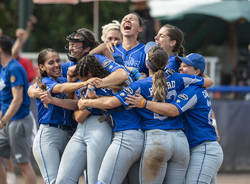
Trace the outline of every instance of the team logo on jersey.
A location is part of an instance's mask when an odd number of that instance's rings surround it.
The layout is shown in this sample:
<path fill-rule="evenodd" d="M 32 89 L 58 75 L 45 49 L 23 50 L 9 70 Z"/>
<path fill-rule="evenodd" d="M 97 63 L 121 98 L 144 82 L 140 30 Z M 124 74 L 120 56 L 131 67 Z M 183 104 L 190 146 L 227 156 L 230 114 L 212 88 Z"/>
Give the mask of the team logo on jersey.
<path fill-rule="evenodd" d="M 121 92 L 123 93 L 120 93 L 120 96 L 125 96 L 125 93 Z"/>
<path fill-rule="evenodd" d="M 111 62 L 110 60 L 106 60 L 103 62 L 103 66 L 106 68 Z"/>
<path fill-rule="evenodd" d="M 10 78 L 10 80 L 13 84 L 16 80 L 16 79 L 14 75 L 13 74 Z"/>
<path fill-rule="evenodd" d="M 123 91 L 127 93 L 132 95 L 133 93 L 133 89 L 129 87 L 126 87 L 126 89 L 125 87 Z"/>
<path fill-rule="evenodd" d="M 178 99 L 179 98 L 183 100 L 188 100 L 188 96 L 185 94 L 182 94 L 178 95 Z"/>
<path fill-rule="evenodd" d="M 179 98 L 176 102 L 179 103 L 180 103 L 180 102 Z"/>
<path fill-rule="evenodd" d="M 113 65 L 111 65 L 110 64 L 109 69 L 112 69 L 113 67 Z"/>

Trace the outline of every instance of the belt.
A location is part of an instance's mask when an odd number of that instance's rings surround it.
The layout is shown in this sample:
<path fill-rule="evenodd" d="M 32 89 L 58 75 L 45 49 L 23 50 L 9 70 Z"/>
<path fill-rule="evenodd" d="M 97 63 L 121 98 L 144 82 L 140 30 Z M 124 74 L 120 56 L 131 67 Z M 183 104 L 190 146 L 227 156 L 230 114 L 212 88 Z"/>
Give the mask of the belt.
<path fill-rule="evenodd" d="M 71 126 L 62 125 L 56 124 L 43 124 L 49 126 L 49 127 L 53 127 L 58 128 L 64 130 L 73 130 Z"/>

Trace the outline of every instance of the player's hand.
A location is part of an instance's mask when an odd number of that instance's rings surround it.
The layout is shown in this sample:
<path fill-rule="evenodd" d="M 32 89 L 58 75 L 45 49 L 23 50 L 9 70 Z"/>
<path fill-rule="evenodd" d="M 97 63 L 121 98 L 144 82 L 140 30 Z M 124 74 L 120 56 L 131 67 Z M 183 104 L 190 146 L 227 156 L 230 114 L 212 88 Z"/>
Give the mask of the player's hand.
<path fill-rule="evenodd" d="M 69 67 L 67 73 L 67 81 L 70 82 L 74 82 L 78 80 L 78 77 L 76 73 L 76 65 Z"/>
<path fill-rule="evenodd" d="M 31 31 L 32 29 L 33 31 L 34 25 L 35 24 L 37 23 L 37 18 L 36 17 L 32 15 L 33 16 L 30 16 L 28 21 L 27 24 L 27 29 Z"/>
<path fill-rule="evenodd" d="M 82 99 L 78 100 L 78 104 L 77 102 L 78 108 L 80 110 L 84 110 L 86 108 L 85 103 L 86 99 L 84 98 L 80 98 Z"/>
<path fill-rule="evenodd" d="M 43 103 L 45 108 L 48 108 L 48 104 L 50 104 L 52 102 L 53 98 L 50 93 L 49 91 L 43 91 L 41 94 L 40 98 L 42 103 Z"/>
<path fill-rule="evenodd" d="M 131 105 L 128 106 L 132 108 L 133 107 L 142 108 L 142 105 L 145 105 L 141 103 L 143 103 L 144 100 L 145 102 L 145 98 L 139 94 L 135 94 L 135 96 L 129 95 L 127 95 L 129 96 L 125 98 L 126 100 L 125 102 Z"/>
<path fill-rule="evenodd" d="M 87 83 L 98 88 L 102 83 L 102 79 L 101 79 L 97 77 L 94 77 L 89 79 L 88 78 Z"/>
<path fill-rule="evenodd" d="M 41 100 L 44 104 L 49 104 L 53 101 L 53 97 L 51 95 L 49 91 L 45 91 L 41 94 L 40 98 Z"/>
<path fill-rule="evenodd" d="M 18 28 L 16 31 L 16 37 L 21 40 L 22 40 L 25 33 L 25 30 L 21 28 Z"/>
<path fill-rule="evenodd" d="M 34 88 L 33 87 L 32 92 L 34 95 L 35 96 L 40 98 L 43 93 L 44 93 L 44 89 L 42 89 L 38 87 L 39 88 Z"/>
<path fill-rule="evenodd" d="M 87 92 L 86 90 L 85 98 L 89 99 L 93 99 L 98 97 L 95 90 L 95 87 L 91 85 L 88 85 Z"/>
<path fill-rule="evenodd" d="M 111 53 L 114 52 L 113 43 L 109 42 L 107 43 L 105 43 L 107 50 L 109 50 Z"/>

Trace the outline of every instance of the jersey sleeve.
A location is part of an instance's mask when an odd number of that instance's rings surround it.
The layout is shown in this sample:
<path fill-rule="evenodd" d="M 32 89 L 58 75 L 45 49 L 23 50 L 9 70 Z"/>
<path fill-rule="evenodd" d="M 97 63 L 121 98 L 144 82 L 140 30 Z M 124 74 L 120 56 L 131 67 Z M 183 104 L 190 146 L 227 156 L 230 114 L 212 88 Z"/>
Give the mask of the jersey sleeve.
<path fill-rule="evenodd" d="M 66 78 L 67 78 L 67 74 L 68 68 L 75 65 L 75 63 L 71 61 L 67 61 L 69 62 L 63 62 L 61 67 L 62 69 L 62 76 Z"/>
<path fill-rule="evenodd" d="M 189 85 L 193 85 L 201 87 L 204 85 L 204 79 L 201 77 L 196 75 L 182 74 L 176 73 L 176 77 L 177 76 L 183 81 L 184 87 L 188 87 Z"/>
<path fill-rule="evenodd" d="M 29 80 L 27 79 L 27 75 L 26 73 L 22 67 L 14 67 L 9 70 L 9 75 L 10 79 L 11 87 L 20 86 L 24 86 L 25 84 L 25 80 Z"/>
<path fill-rule="evenodd" d="M 46 83 L 47 91 L 48 89 L 51 94 L 54 93 L 52 91 L 55 85 L 58 84 L 54 79 L 47 77 L 46 77 L 42 79 L 42 81 L 45 85 Z"/>
<path fill-rule="evenodd" d="M 126 107 L 130 104 L 126 103 L 126 98 L 128 95 L 132 95 L 132 96 L 136 94 L 134 93 L 140 93 L 140 88 L 137 84 L 136 82 L 132 83 L 127 87 L 126 87 L 117 94 L 114 96 Z"/>
<path fill-rule="evenodd" d="M 119 65 L 124 65 L 124 63 L 121 55 L 120 55 L 115 52 L 113 52 L 112 55 L 116 63 L 121 64 Z"/>
<path fill-rule="evenodd" d="M 106 70 L 111 73 L 121 68 L 124 69 L 124 66 L 120 65 L 109 59 L 105 56 L 104 55 L 94 54 L 94 55 Z"/>
<path fill-rule="evenodd" d="M 181 115 L 182 112 L 183 113 L 194 106 L 195 106 L 196 102 L 197 104 L 198 97 L 196 93 L 196 88 L 198 88 L 194 86 L 190 86 L 183 89 L 180 94 L 179 94 L 174 102 L 171 103 L 176 106 L 178 109 Z"/>

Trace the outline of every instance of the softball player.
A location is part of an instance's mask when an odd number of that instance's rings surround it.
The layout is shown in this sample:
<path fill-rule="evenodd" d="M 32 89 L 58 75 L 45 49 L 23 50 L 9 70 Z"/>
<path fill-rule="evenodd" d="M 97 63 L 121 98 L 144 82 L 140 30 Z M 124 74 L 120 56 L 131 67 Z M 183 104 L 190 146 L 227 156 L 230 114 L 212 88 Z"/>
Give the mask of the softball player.
<path fill-rule="evenodd" d="M 181 130 L 183 128 L 182 119 L 181 117 L 177 118 L 173 118 L 170 120 L 163 117 L 157 114 L 151 113 L 149 111 L 142 113 L 138 111 L 143 119 L 142 129 L 146 131 L 145 136 L 145 141 L 150 141 L 151 135 L 155 140 L 154 134 L 159 135 L 164 134 L 165 130 L 173 129 L 178 131 L 169 132 L 169 134 L 173 134 L 169 140 L 170 141 L 174 139 L 176 144 L 178 142 L 180 146 L 177 147 L 177 150 L 173 151 L 177 155 L 172 159 L 178 159 L 175 161 L 171 160 L 168 171 L 169 175 L 169 181 L 175 183 L 179 181 L 179 183 L 183 182 L 189 158 L 188 149 L 188 144 L 186 138 L 184 134 Z M 160 150 L 165 144 L 168 145 L 165 141 L 166 140 L 162 141 L 162 135 L 157 143 L 156 141 L 155 144 L 146 142 L 144 146 L 145 146 L 145 156 L 148 152 L 153 153 L 145 158 L 146 165 L 143 161 L 142 164 L 146 166 L 142 170 L 143 174 L 142 183 L 162 183 L 159 181 L 164 179 L 166 170 L 166 160 L 171 159 L 164 156 L 168 153 L 161 152 L 166 150 Z M 126 88 L 117 94 L 116 97 L 104 97 L 97 99 L 90 99 L 80 100 L 78 103 L 79 109 L 83 106 L 105 108 L 110 109 L 121 105 L 122 102 L 125 106 L 129 105 L 125 102 L 125 97 L 129 94 L 141 93 L 152 99 L 151 95 L 152 89 L 152 78 L 151 77 L 134 82 Z M 169 100 L 173 98 L 176 92 L 175 90 L 179 90 L 184 87 L 184 80 L 178 75 L 172 75 L 167 84 L 169 92 L 168 96 Z M 152 59 L 156 63 L 161 63 L 162 72 L 166 65 L 167 59 L 167 54 L 161 47 L 156 47 L 154 51 L 154 56 Z M 109 159 L 105 160 L 105 157 L 112 154 L 108 150 L 105 156 L 98 178 L 100 183 L 110 183 L 109 180 L 105 180 L 101 177 L 102 175 L 102 169 L 105 162 L 114 163 L 114 159 Z M 193 83 L 194 81 L 199 85 L 203 86 L 203 79 L 198 77 L 193 77 Z M 161 133 L 155 132 L 150 135 L 150 131 L 147 135 L 148 130 L 153 129 L 164 129 L 164 132 L 158 131 Z M 122 178 L 116 178 L 115 172 L 112 177 L 118 181 L 115 182 L 120 183 Z M 158 147 L 158 149 L 153 149 L 148 150 L 149 145 Z M 129 113 L 132 115 L 126 116 L 128 120 L 130 120 L 131 117 L 134 118 L 132 113 Z M 153 159 L 156 157 L 163 161 L 161 162 L 157 162 Z M 115 141 L 110 145 L 116 146 Z M 120 137 L 122 147 L 124 143 Z M 149 70 L 152 75 L 152 70 L 149 66 Z M 170 150 L 173 150 L 175 146 L 172 146 Z M 114 164 L 113 164 L 111 168 L 116 168 Z M 159 158 L 158 152 L 162 153 Z M 163 72 L 164 82 L 165 80 L 165 75 Z M 115 117 L 112 113 L 114 121 L 115 123 Z M 179 168 L 178 167 L 176 163 L 180 163 Z M 129 165 L 131 163 L 125 159 Z M 178 176 L 175 175 L 179 170 Z M 104 174 L 110 177 L 108 173 Z M 169 158 L 172 154 L 174 153 L 170 153 Z M 121 162 L 120 165 L 122 166 L 123 162 Z M 178 84 L 181 86 L 174 86 Z M 130 121 L 129 121 L 127 122 L 128 126 Z M 117 167 L 119 164 L 119 162 L 117 162 Z M 108 171 L 110 169 L 104 168 Z M 110 149 L 114 152 L 115 154 L 114 150 Z M 179 154 L 182 152 L 184 154 Z M 141 104 L 142 106 L 145 104 Z M 113 147 L 111 146 L 109 149 Z M 128 157 L 124 157 L 123 159 Z M 116 115 L 119 116 L 120 114 Z M 179 159 L 175 158 L 178 157 Z M 122 150 L 121 153 L 122 156 Z"/>
<path fill-rule="evenodd" d="M 223 155 L 222 150 L 220 146 L 216 141 L 217 137 L 215 129 L 213 125 L 212 119 L 212 115 L 211 102 L 207 93 L 202 87 L 198 86 L 191 85 L 185 88 L 178 94 L 176 99 L 171 103 L 162 103 L 158 102 L 148 101 L 147 102 L 145 107 L 149 110 L 163 115 L 167 117 L 174 117 L 183 114 L 184 116 L 185 133 L 188 139 L 189 144 L 191 153 L 189 165 L 186 176 L 186 183 L 190 184 L 197 183 L 216 183 L 216 178 L 217 172 L 221 164 L 223 159 Z M 184 58 L 179 57 L 176 59 L 182 61 L 180 72 L 183 73 L 197 75 L 203 74 L 205 67 L 205 59 L 201 55 L 197 54 L 191 54 Z M 142 97 L 132 97 L 129 102 L 135 105 L 133 106 L 138 106 L 142 100 L 144 101 Z"/>
<path fill-rule="evenodd" d="M 120 43 L 122 40 L 122 34 L 120 30 L 120 24 L 117 20 L 113 20 L 112 22 L 107 24 L 103 26 L 102 27 L 102 33 L 101 40 L 105 43 L 110 43 L 114 45 Z"/>
<path fill-rule="evenodd" d="M 184 49 L 183 45 L 184 39 L 184 35 L 182 31 L 178 28 L 176 26 L 172 26 L 172 25 L 167 24 L 161 27 L 161 28 L 155 37 L 155 42 L 167 52 L 169 57 L 167 66 L 166 66 L 164 70 L 168 73 L 170 74 L 178 71 L 180 64 L 180 62 L 176 60 L 175 59 L 176 56 L 180 56 L 183 57 L 184 55 Z"/>
<path fill-rule="evenodd" d="M 98 45 L 92 32 L 87 29 L 83 28 L 74 32 L 68 36 L 67 37 L 67 41 L 69 41 L 69 51 L 68 56 L 71 61 L 67 62 L 62 65 L 63 76 L 68 76 L 69 79 L 73 81 L 77 79 L 75 69 L 75 65 L 81 58 L 89 53 L 92 49 Z M 105 84 L 110 85 L 120 84 L 121 83 L 127 80 L 129 80 L 128 72 L 124 68 L 120 68 L 115 71 L 111 73 L 113 74 L 104 80 L 105 81 L 99 80 L 99 82 L 94 83 L 99 87 L 104 87 Z M 101 64 L 102 63 L 105 68 L 109 70 L 108 68 L 111 61 L 106 57 L 101 55 L 95 54 L 94 55 L 98 60 Z M 113 68 L 109 68 L 113 70 L 115 69 Z"/>
<path fill-rule="evenodd" d="M 140 72 L 144 73 L 148 73 L 147 69 L 144 62 L 145 60 L 144 44 L 138 42 L 138 36 L 139 34 L 142 30 L 142 21 L 140 17 L 136 14 L 134 13 L 130 13 L 123 17 L 120 28 L 121 31 L 123 36 L 122 41 L 122 43 L 121 43 L 116 46 L 114 46 L 114 54 L 113 52 L 114 58 L 118 56 L 122 57 L 123 64 L 124 66 L 137 68 Z"/>
<path fill-rule="evenodd" d="M 178 96 L 174 103 L 173 103 L 177 108 L 180 114 L 184 113 L 185 123 L 185 133 L 188 139 L 190 147 L 191 154 L 190 161 L 186 177 L 186 183 L 188 184 L 201 183 L 216 184 L 216 176 L 219 169 L 222 163 L 223 159 L 223 152 L 221 147 L 217 141 L 217 135 L 213 123 L 211 103 L 210 99 L 206 90 L 200 87 L 195 86 L 191 86 L 184 89 Z M 205 67 L 205 61 L 204 57 L 198 54 L 190 54 L 184 58 L 178 57 L 182 63 L 180 69 L 180 73 L 185 73 L 199 75 L 204 73 Z"/>
<path fill-rule="evenodd" d="M 166 175 L 166 183 L 183 183 L 189 159 L 189 150 L 187 141 L 183 131 L 183 124 L 181 116 L 173 118 L 167 118 L 156 113 L 149 111 L 144 108 L 147 104 L 145 99 L 156 101 L 173 101 L 180 90 L 184 88 L 184 87 L 193 83 L 196 85 L 202 86 L 204 82 L 202 78 L 196 76 L 182 75 L 178 74 L 178 73 L 168 76 L 166 81 L 164 70 L 167 60 L 167 54 L 161 47 L 153 47 L 148 54 L 148 59 L 145 63 L 149 70 L 150 77 L 135 82 L 130 85 L 131 91 L 133 93 L 127 93 L 123 94 L 123 99 L 130 95 L 134 95 L 138 89 L 144 98 L 137 107 L 143 108 L 138 111 L 142 118 L 142 128 L 144 131 L 145 140 L 144 147 L 140 170 L 140 183 L 162 183 Z M 119 93 L 124 93 L 123 91 Z M 127 103 L 124 99 L 125 103 Z"/>
<path fill-rule="evenodd" d="M 30 100 L 27 94 L 28 85 L 28 81 L 27 76 L 23 68 L 11 55 L 12 43 L 10 38 L 4 35 L 0 37 L 0 161 L 4 158 L 10 158 L 11 155 L 14 161 L 17 165 L 27 182 L 32 183 L 36 183 L 36 177 L 34 172 L 30 163 L 31 144 L 32 134 L 33 120 L 29 110 L 30 104 Z M 6 176 L 3 168 L 0 162 L 0 180 L 4 183 L 6 182 Z"/>
<path fill-rule="evenodd" d="M 141 126 L 141 119 L 135 111 L 134 109 L 125 109 L 124 107 L 118 107 L 123 104 L 120 100 L 122 94 L 119 94 L 115 97 L 103 97 L 95 99 L 83 99 L 79 100 L 78 104 L 79 108 L 83 108 L 88 107 L 105 109 L 112 109 L 107 112 L 111 114 L 114 125 L 113 130 L 114 134 L 112 142 L 104 156 L 98 176 L 98 184 L 117 184 L 122 183 L 132 165 L 138 161 L 141 155 L 143 147 L 143 143 L 144 139 L 143 132 L 140 130 Z M 129 88 L 125 88 L 124 90 L 129 90 Z M 120 108 L 113 109 L 116 107 Z"/>
<path fill-rule="evenodd" d="M 75 111 L 75 118 L 79 123 L 76 131 L 71 139 L 68 144 L 64 152 L 60 166 L 56 183 L 60 184 L 67 183 L 77 183 L 84 169 L 87 169 L 87 175 L 89 184 L 95 184 L 97 180 L 98 173 L 105 153 L 111 142 L 112 132 L 111 128 L 105 120 L 101 124 L 99 120 L 103 113 L 96 109 L 84 109 L 86 110 Z M 107 60 L 101 64 L 96 58 L 95 56 L 85 56 L 78 62 L 76 66 L 76 70 L 82 81 L 94 77 L 103 78 L 107 76 L 111 73 L 121 69 L 125 68 L 109 60 Z M 93 86 L 88 86 L 88 91 L 95 91 L 98 96 L 107 96 L 111 94 L 110 90 L 103 88 L 93 89 Z M 105 70 L 103 66 L 107 66 Z M 79 163 L 76 165 L 75 163 Z"/>
<path fill-rule="evenodd" d="M 38 58 L 38 62 L 40 73 L 42 77 L 41 82 L 45 84 L 47 88 L 55 99 L 59 100 L 60 104 L 56 103 L 56 105 L 52 104 L 44 105 L 42 101 L 38 97 L 37 101 L 38 113 L 38 122 L 40 126 L 33 143 L 33 153 L 41 173 L 46 184 L 50 184 L 55 183 L 61 156 L 66 145 L 70 137 L 73 130 L 71 123 L 71 119 L 69 111 L 65 109 L 76 110 L 76 102 L 69 99 L 65 99 L 67 95 L 63 92 L 71 92 L 87 84 L 85 83 L 65 83 L 67 79 L 60 77 L 61 73 L 61 62 L 58 54 L 52 49 L 43 49 L 39 54 Z M 43 96 L 49 92 L 41 93 L 41 99 L 43 99 Z"/>

